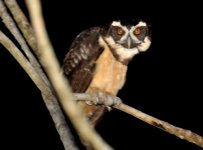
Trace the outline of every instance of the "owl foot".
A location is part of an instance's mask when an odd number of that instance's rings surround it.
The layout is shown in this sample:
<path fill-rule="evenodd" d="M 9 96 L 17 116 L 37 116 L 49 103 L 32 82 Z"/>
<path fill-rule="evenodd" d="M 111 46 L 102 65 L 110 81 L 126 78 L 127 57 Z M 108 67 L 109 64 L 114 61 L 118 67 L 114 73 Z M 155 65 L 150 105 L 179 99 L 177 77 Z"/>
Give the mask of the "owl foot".
<path fill-rule="evenodd" d="M 89 88 L 87 92 L 94 101 L 87 101 L 85 102 L 89 105 L 103 105 L 108 107 L 106 108 L 110 107 L 109 108 L 112 106 L 118 105 L 123 102 L 122 101 L 119 97 L 118 97 L 108 92 L 101 90 L 97 88 Z"/>

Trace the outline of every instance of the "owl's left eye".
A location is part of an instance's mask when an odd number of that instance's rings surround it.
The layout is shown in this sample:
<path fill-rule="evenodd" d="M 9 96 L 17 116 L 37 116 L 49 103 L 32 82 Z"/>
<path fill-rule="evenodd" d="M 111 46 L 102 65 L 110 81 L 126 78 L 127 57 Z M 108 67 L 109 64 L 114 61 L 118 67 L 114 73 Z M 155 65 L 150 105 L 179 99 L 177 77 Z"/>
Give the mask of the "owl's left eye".
<path fill-rule="evenodd" d="M 121 35 L 120 36 L 124 35 L 125 31 L 121 28 L 119 26 L 116 30 L 117 35 Z"/>

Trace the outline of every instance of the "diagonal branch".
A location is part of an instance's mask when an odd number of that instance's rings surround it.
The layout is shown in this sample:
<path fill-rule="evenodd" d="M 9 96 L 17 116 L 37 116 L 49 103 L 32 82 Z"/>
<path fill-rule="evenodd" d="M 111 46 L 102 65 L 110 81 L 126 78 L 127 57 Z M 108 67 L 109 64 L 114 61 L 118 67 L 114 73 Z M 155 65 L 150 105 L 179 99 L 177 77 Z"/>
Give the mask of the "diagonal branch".
<path fill-rule="evenodd" d="M 43 98 L 48 110 L 49 110 L 50 114 L 51 115 L 54 122 L 57 130 L 59 134 L 63 144 L 66 150 L 77 150 L 77 148 L 73 142 L 73 140 L 71 136 L 71 132 L 70 132 L 62 112 L 59 106 L 58 102 L 50 89 L 43 81 L 39 75 L 34 69 L 29 62 L 16 46 L 14 45 L 12 41 L 1 32 L 1 29 L 0 31 L 0 42 L 12 55 L 26 72 L 30 77 L 42 93 Z"/>
<path fill-rule="evenodd" d="M 29 60 L 31 64 L 38 74 L 40 74 L 41 77 L 47 85 L 51 85 L 50 84 L 47 78 L 46 79 L 46 75 L 43 72 L 40 65 L 34 56 L 31 52 L 26 43 L 20 32 L 16 26 L 16 25 L 12 18 L 7 11 L 6 7 L 5 6 L 2 1 L 3 0 L 0 0 L 0 15 L 2 18 L 4 23 L 9 30 L 21 46 L 22 49 L 25 53 Z"/>
<path fill-rule="evenodd" d="M 37 44 L 35 35 L 33 30 L 28 20 L 20 8 L 16 1 L 17 0 L 4 0 L 5 3 L 11 12 L 18 26 L 23 34 L 23 35 L 31 48 L 32 48 L 33 51 L 38 54 L 37 48 Z"/>
<path fill-rule="evenodd" d="M 131 115 L 147 123 L 163 130 L 178 137 L 182 139 L 184 139 L 199 146 L 203 148 L 203 137 L 189 130 L 183 129 L 179 127 L 176 127 L 164 121 L 158 119 L 142 112 L 138 110 L 123 103 L 120 103 L 120 104 L 113 106 L 115 108 Z M 80 100 L 92 101 L 93 103 L 97 103 L 91 96 L 86 93 L 74 93 L 75 99 Z M 103 101 L 104 103 L 104 100 Z M 112 105 L 112 102 L 111 103 Z"/>
<path fill-rule="evenodd" d="M 203 148 L 203 137 L 189 130 L 174 126 L 164 121 L 160 120 L 156 118 L 146 114 L 136 109 L 125 104 L 121 103 L 120 105 L 114 106 L 114 108 L 118 109 L 131 115 L 147 123 L 163 130 L 178 137 L 182 139 L 184 139 L 199 146 Z"/>
<path fill-rule="evenodd" d="M 54 51 L 48 39 L 48 35 L 47 35 L 45 27 L 43 18 L 42 17 L 41 6 L 39 0 L 27 0 L 28 11 L 29 11 L 31 19 L 36 35 L 39 49 L 41 53 L 40 60 L 43 61 L 43 65 L 51 81 L 60 100 L 62 106 L 63 106 L 64 110 L 69 117 L 75 128 L 83 140 L 84 140 L 89 144 L 96 150 L 108 150 L 113 149 L 108 145 L 107 145 L 101 137 L 96 133 L 94 129 L 90 127 L 87 121 L 85 120 L 81 110 L 74 100 L 73 101 L 73 96 L 71 92 L 70 87 L 67 81 L 63 76 L 60 70 L 60 67 L 55 55 L 54 56 Z"/>
<path fill-rule="evenodd" d="M 31 65 L 29 61 L 27 59 L 21 52 L 7 36 L 0 30 L 0 42 L 11 54 L 17 61 L 22 67 L 34 82 L 40 90 L 46 89 L 45 86 L 46 88 L 45 84 L 42 83 L 45 83 L 39 80 L 41 80 L 40 76 L 36 73 L 34 69 Z"/>
<path fill-rule="evenodd" d="M 3 0 L 0 0 L 0 16 L 3 20 L 5 24 L 10 31 L 14 36 L 19 43 L 26 54 L 30 61 L 30 63 L 15 45 L 1 32 L 1 42 L 9 51 L 19 63 L 28 74 L 39 89 L 41 90 L 43 99 L 51 115 L 61 139 L 65 149 L 76 150 L 78 149 L 75 145 L 67 124 L 65 120 L 64 116 L 58 103 L 55 96 L 53 94 L 50 85 L 49 81 L 42 70 L 41 69 L 39 64 L 31 52 L 26 44 L 26 43 L 18 30 L 13 20 L 9 14 L 8 13 L 2 1 Z M 24 32 L 32 34 L 31 33 L 33 32 L 25 31 Z M 29 35 L 29 37 L 34 37 L 33 33 L 32 35 Z M 23 30 L 27 30 L 28 28 L 23 28 Z M 19 20 L 23 22 L 23 18 Z"/>

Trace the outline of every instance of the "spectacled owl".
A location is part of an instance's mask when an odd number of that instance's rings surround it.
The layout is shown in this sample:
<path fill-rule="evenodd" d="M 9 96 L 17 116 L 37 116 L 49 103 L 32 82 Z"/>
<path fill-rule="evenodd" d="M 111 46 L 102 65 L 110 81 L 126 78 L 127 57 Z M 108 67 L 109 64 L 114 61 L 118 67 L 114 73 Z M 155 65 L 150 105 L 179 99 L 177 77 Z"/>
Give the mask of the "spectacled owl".
<path fill-rule="evenodd" d="M 93 27 L 86 30 L 80 33 L 75 39 L 72 43 L 69 50 L 64 59 L 62 68 L 65 75 L 68 79 L 72 88 L 72 91 L 76 93 L 101 93 L 107 96 L 116 96 L 118 92 L 123 86 L 125 82 L 126 78 L 126 73 L 128 68 L 128 64 L 132 59 L 135 55 L 145 51 L 150 47 L 151 43 L 151 38 L 148 26 L 144 21 L 138 21 L 131 24 L 126 24 L 120 21 L 114 21 L 107 27 Z M 91 125 L 95 125 L 107 109 L 107 106 L 97 105 L 91 105 L 83 101 L 79 101 L 78 104 L 80 105 Z"/>

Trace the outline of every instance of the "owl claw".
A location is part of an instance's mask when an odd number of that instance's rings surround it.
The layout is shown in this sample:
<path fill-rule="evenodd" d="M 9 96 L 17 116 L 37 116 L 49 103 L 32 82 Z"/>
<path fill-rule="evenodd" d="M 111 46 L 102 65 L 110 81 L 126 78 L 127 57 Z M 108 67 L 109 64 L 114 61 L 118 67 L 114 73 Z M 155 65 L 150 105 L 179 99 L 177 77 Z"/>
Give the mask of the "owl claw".
<path fill-rule="evenodd" d="M 122 102 L 121 99 L 113 95 L 105 95 L 103 99 L 102 104 L 106 106 L 113 106 L 118 105 Z"/>
<path fill-rule="evenodd" d="M 118 97 L 111 94 L 107 92 L 99 90 L 99 89 L 94 90 L 96 89 L 88 91 L 88 93 L 90 96 L 94 101 L 87 101 L 85 102 L 89 105 L 103 105 L 107 107 L 108 108 L 110 108 L 112 106 L 118 105 L 123 102 L 122 101 L 122 100 Z"/>

